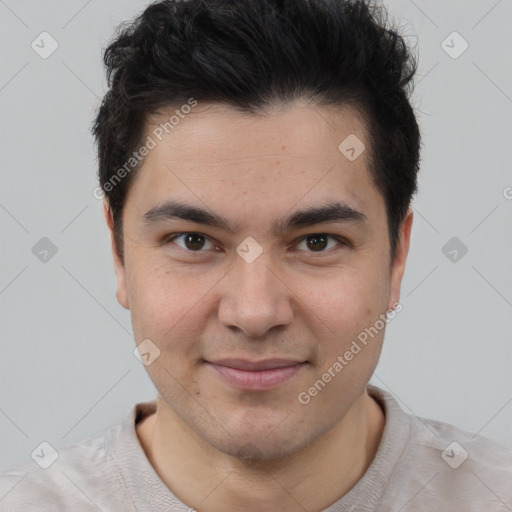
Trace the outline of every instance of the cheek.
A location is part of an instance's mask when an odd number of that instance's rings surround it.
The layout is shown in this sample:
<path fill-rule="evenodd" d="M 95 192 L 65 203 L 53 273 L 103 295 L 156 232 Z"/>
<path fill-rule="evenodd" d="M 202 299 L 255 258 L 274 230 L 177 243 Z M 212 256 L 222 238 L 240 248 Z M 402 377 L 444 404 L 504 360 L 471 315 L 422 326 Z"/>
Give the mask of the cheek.
<path fill-rule="evenodd" d="M 197 318 L 204 304 L 204 299 L 207 294 L 210 279 L 194 279 L 184 273 L 170 267 L 167 262 L 162 262 L 160 258 L 148 256 L 138 258 L 132 264 L 127 283 L 133 327 L 136 340 L 147 338 L 154 339 L 159 345 L 185 342 L 187 338 L 183 332 L 188 331 L 188 337 L 198 325 Z"/>
<path fill-rule="evenodd" d="M 300 284 L 296 285 L 297 293 L 316 316 L 328 325 L 351 325 L 357 319 L 371 319 L 373 315 L 377 315 L 381 312 L 381 308 L 386 308 L 389 291 L 389 280 L 381 268 L 373 266 L 362 268 L 340 268 L 339 272 L 333 271 L 323 277 L 315 276 L 308 276 L 300 279 Z"/>
<path fill-rule="evenodd" d="M 193 377 L 196 363 L 201 356 L 201 334 L 204 330 L 203 322 L 208 318 L 203 312 L 208 305 L 208 279 L 202 280 L 190 278 L 170 269 L 168 265 L 146 258 L 141 266 L 134 266 L 129 282 L 129 289 L 133 332 L 137 344 L 149 339 L 158 349 L 158 354 L 150 365 L 146 366 L 146 370 L 159 391 L 177 402 L 184 400 L 183 391 L 185 383 L 190 393 L 194 387 Z"/>
<path fill-rule="evenodd" d="M 389 289 L 388 279 L 382 266 L 372 266 L 368 265 L 360 268 L 345 268 L 321 279 L 317 276 L 310 276 L 302 279 L 297 295 L 302 298 L 304 305 L 304 312 L 309 318 L 311 323 L 310 328 L 322 342 L 319 347 L 319 363 L 323 366 L 350 348 L 352 341 L 358 338 L 360 334 L 374 325 L 387 308 Z M 367 350 L 364 359 L 379 349 L 379 339 L 383 337 L 380 332 L 372 338 L 374 350 Z"/>

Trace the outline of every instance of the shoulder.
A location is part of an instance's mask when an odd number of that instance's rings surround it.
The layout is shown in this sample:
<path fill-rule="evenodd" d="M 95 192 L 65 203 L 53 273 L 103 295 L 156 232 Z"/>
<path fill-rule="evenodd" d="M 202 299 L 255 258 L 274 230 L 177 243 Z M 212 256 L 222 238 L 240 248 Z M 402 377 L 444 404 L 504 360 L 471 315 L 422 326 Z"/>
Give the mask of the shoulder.
<path fill-rule="evenodd" d="M 461 429 L 453 425 L 443 422 L 409 415 L 412 427 L 410 449 L 422 451 L 426 455 L 435 456 L 438 463 L 443 462 L 442 467 L 446 466 L 453 471 L 463 467 L 467 471 L 479 471 L 483 474 L 490 472 L 502 472 L 508 475 L 512 475 L 512 450 L 500 445 L 485 437 Z"/>
<path fill-rule="evenodd" d="M 101 432 L 96 433 L 78 442 L 63 447 L 55 451 L 48 445 L 42 445 L 39 451 L 34 453 L 34 460 L 19 465 L 11 469 L 0 472 L 0 512 L 41 511 L 62 511 L 66 510 L 85 511 L 102 509 L 102 500 L 116 491 L 116 479 L 120 481 L 122 477 L 116 466 L 113 452 L 110 448 L 114 446 L 120 429 L 120 425 L 114 425 Z"/>
<path fill-rule="evenodd" d="M 512 451 L 484 437 L 468 432 L 449 424 L 443 422 L 407 415 L 411 427 L 409 439 L 393 477 L 402 490 L 404 495 L 410 502 L 411 510 L 442 510 L 449 504 L 455 507 L 463 507 L 466 512 L 486 510 L 493 511 L 512 510 Z"/>

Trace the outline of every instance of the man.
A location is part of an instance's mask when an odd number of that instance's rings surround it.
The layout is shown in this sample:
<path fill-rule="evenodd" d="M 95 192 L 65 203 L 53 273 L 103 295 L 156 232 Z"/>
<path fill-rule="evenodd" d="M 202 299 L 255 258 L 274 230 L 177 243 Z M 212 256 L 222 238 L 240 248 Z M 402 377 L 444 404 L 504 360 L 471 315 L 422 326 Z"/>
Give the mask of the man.
<path fill-rule="evenodd" d="M 408 252 L 412 220 L 410 202 L 415 190 L 421 137 L 407 94 L 416 65 L 402 38 L 384 23 L 381 10 L 363 3 L 337 0 L 194 0 L 153 4 L 112 42 L 105 54 L 109 87 L 92 130 L 98 142 L 100 180 L 106 221 L 111 232 L 119 303 L 130 311 L 139 355 L 158 391 L 157 401 L 135 404 L 122 423 L 61 450 L 57 461 L 46 470 L 29 466 L 3 474 L 1 510 L 111 510 L 283 511 L 512 510 L 512 463 L 510 454 L 490 441 L 445 424 L 406 415 L 388 393 L 367 384 L 379 360 L 386 323 L 400 311 L 400 287 Z"/>

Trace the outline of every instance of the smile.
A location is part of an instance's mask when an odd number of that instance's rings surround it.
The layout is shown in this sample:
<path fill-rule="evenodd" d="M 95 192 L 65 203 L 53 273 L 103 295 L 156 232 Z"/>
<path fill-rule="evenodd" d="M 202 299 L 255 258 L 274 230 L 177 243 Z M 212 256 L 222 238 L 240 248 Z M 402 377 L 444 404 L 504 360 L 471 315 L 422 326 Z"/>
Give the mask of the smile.
<path fill-rule="evenodd" d="M 255 362 L 234 359 L 232 360 L 224 360 L 212 362 L 205 361 L 207 365 L 213 369 L 222 379 L 231 385 L 246 390 L 254 390 L 254 391 L 271 389 L 276 387 L 290 379 L 309 363 L 278 359 Z"/>

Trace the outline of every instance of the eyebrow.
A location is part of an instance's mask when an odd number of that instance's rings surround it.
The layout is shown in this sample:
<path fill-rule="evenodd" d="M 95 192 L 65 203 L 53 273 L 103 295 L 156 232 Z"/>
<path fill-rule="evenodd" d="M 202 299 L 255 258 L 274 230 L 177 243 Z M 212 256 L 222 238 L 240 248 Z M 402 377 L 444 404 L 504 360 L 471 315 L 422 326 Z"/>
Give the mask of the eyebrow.
<path fill-rule="evenodd" d="M 367 218 L 365 214 L 345 204 L 338 202 L 297 211 L 286 217 L 273 223 L 273 232 L 278 235 L 292 230 L 327 222 L 366 222 Z M 152 208 L 143 215 L 143 224 L 150 225 L 176 219 L 186 220 L 222 229 L 233 234 L 240 231 L 240 226 L 217 214 L 208 211 L 200 207 L 186 204 L 177 201 L 169 200 Z"/>

